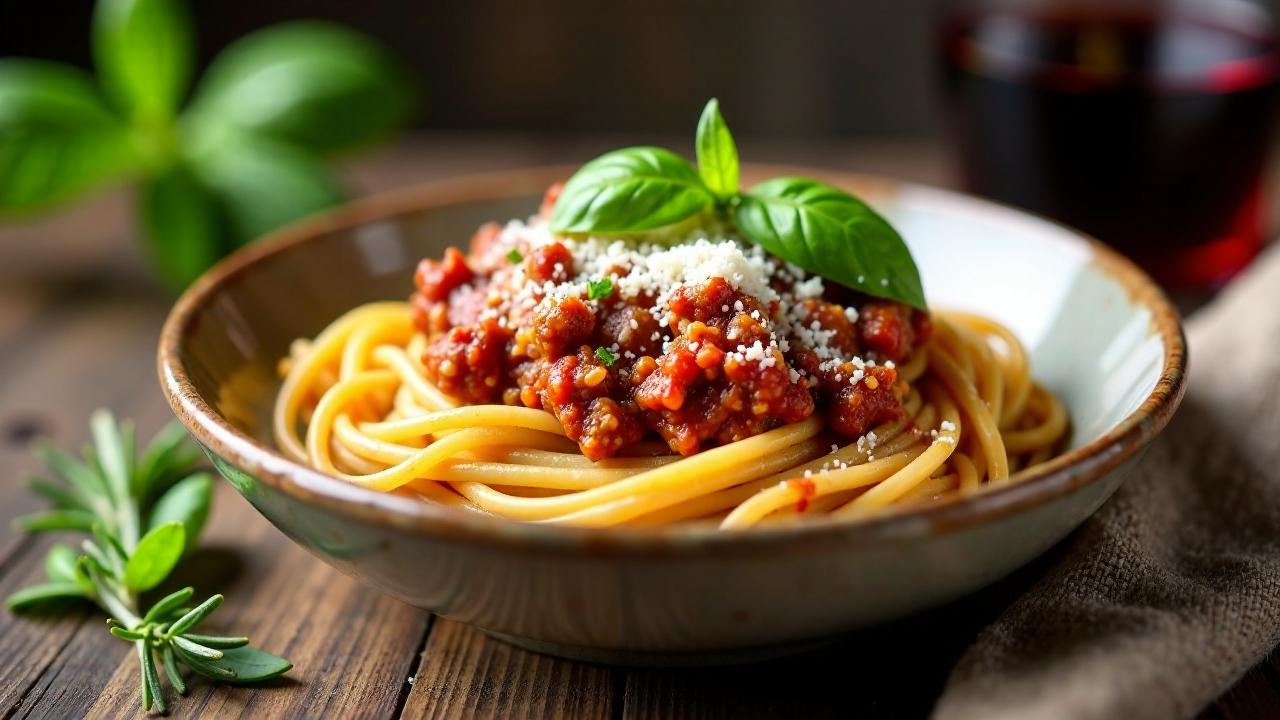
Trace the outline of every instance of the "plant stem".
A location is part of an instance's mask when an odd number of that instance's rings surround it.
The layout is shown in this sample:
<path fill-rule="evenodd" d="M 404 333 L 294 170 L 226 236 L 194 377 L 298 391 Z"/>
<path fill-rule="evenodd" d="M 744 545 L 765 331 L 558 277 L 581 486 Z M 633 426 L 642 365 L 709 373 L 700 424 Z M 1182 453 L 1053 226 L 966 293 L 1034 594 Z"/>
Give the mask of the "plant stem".
<path fill-rule="evenodd" d="M 132 497 L 127 496 L 118 499 L 117 510 L 117 515 L 119 527 L 119 536 L 121 543 L 128 553 L 132 553 L 136 548 L 141 536 L 140 532 L 139 513 L 137 505 Z"/>
<path fill-rule="evenodd" d="M 107 581 L 95 572 L 91 576 L 94 593 L 93 601 L 107 613 L 110 617 L 114 618 L 129 629 L 135 629 L 141 623 L 141 619 L 136 613 L 137 599 L 133 594 L 122 590 L 118 593 Z"/>

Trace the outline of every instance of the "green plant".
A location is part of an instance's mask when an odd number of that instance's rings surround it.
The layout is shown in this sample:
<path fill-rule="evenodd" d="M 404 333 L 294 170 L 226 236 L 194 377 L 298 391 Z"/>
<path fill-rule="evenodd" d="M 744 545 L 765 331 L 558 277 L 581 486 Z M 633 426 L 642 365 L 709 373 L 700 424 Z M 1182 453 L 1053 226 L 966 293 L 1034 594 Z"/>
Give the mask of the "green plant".
<path fill-rule="evenodd" d="M 739 162 L 737 148 L 714 98 L 706 106 L 698 124 L 696 137 L 697 169 L 678 154 L 658 147 L 633 147 L 610 152 L 585 164 L 564 186 L 551 216 L 551 230 L 569 233 L 637 233 L 665 227 L 706 211 L 734 221 L 741 235 L 779 257 L 827 279 L 874 296 L 897 300 L 924 310 L 926 303 L 917 267 L 898 231 L 865 203 L 842 190 L 813 179 L 792 177 L 773 178 L 744 192 L 739 190 Z"/>
<path fill-rule="evenodd" d="M 186 285 L 207 266 L 235 248 L 283 224 L 340 201 L 343 189 L 320 159 L 382 139 L 404 125 L 411 107 L 410 82 L 374 42 L 340 26 L 316 22 L 289 23 L 260 30 L 234 43 L 214 59 L 181 113 L 193 74 L 193 31 L 182 0 L 98 0 L 93 17 L 92 38 L 97 80 L 75 67 L 31 59 L 0 58 L 0 218 L 49 209 L 111 181 L 132 180 L 137 182 L 137 211 L 150 259 L 159 278 L 175 290 Z"/>
<path fill-rule="evenodd" d="M 184 429 L 174 424 L 158 433 L 140 457 L 136 452 L 132 424 L 118 424 L 108 412 L 99 410 L 90 419 L 94 442 L 79 460 L 45 442 L 37 443 L 36 452 L 53 475 L 52 479 L 32 478 L 29 487 L 52 503 L 52 509 L 16 519 L 15 528 L 24 531 L 74 530 L 89 534 L 81 543 L 82 555 L 63 543 L 53 545 L 45 558 L 47 582 L 20 590 L 5 601 L 15 611 L 85 600 L 93 602 L 108 614 L 111 635 L 134 644 L 140 667 L 142 708 L 165 712 L 166 702 L 155 660 L 158 654 L 170 684 L 180 695 L 187 691 L 180 665 L 216 681 L 246 683 L 277 677 L 293 667 L 287 660 L 248 645 L 248 638 L 197 634 L 192 631 L 216 609 L 224 597 L 216 594 L 192 608 L 193 589 L 188 587 L 169 594 L 141 612 L 140 595 L 159 586 L 197 540 L 207 518 L 212 498 L 212 476 L 194 470 L 200 454 L 191 448 Z"/>

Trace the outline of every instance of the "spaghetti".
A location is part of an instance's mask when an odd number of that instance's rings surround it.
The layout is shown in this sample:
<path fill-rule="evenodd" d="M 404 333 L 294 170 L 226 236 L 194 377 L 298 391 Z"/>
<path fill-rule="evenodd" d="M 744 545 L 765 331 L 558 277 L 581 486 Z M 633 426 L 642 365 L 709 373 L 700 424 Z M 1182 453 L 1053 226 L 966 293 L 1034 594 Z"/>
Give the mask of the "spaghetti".
<path fill-rule="evenodd" d="M 287 456 L 357 485 L 514 520 L 591 527 L 713 523 L 728 530 L 821 517 L 853 517 L 1014 482 L 1019 471 L 1053 456 L 1066 433 L 1067 413 L 1058 398 L 1032 380 L 1026 353 L 1011 331 L 984 317 L 947 311 L 914 318 L 904 309 L 896 349 L 877 345 L 880 362 L 839 353 L 846 307 L 812 298 L 826 291 L 792 266 L 724 263 L 721 255 L 701 263 L 683 243 L 618 250 L 618 243 L 560 242 L 533 223 L 481 231 L 469 258 L 448 257 L 419 271 L 419 293 L 412 303 L 382 302 L 354 308 L 311 340 L 297 340 L 282 363 L 283 382 L 273 416 L 277 444 Z M 660 349 L 627 344 L 550 350 L 559 336 L 544 334 L 549 304 L 559 311 L 569 301 L 588 305 L 599 327 L 637 330 L 636 308 L 664 320 Z M 704 295 L 723 277 L 764 267 L 763 283 L 736 276 L 731 295 L 715 296 L 711 315 L 680 306 L 682 288 L 696 287 Z M 626 283 L 656 272 L 651 257 L 664 252 L 686 253 L 664 282 Z M 507 329 L 499 352 L 478 354 L 480 322 Z M 548 264 L 559 276 L 534 278 L 543 248 L 565 250 Z M 613 299 L 596 297 L 601 267 L 608 267 Z M 680 359 L 696 365 L 686 385 L 673 383 Z M 756 327 L 767 344 L 732 344 Z M 875 328 L 864 317 L 857 338 L 873 345 Z M 568 383 L 573 393 L 553 402 L 555 378 Z M 450 345 L 459 328 L 467 328 L 466 344 Z M 709 396 L 696 416 L 679 413 Z M 630 325 L 610 319 L 625 310 Z M 810 300 L 797 295 L 807 282 Z"/>

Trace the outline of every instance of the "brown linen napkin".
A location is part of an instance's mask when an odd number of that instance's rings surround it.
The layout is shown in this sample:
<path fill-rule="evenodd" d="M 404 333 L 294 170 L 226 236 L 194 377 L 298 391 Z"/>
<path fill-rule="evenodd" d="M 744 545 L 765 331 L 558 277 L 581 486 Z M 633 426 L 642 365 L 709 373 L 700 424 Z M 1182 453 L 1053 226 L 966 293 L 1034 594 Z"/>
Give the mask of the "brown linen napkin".
<path fill-rule="evenodd" d="M 1113 499 L 1068 540 L 1047 572 L 980 634 L 954 667 L 935 710 L 936 720 L 1033 720 L 1055 718 L 1158 720 L 1188 717 L 1207 705 L 1280 642 L 1280 251 L 1277 247 L 1187 324 L 1191 363 L 1188 392 L 1181 409 Z"/>

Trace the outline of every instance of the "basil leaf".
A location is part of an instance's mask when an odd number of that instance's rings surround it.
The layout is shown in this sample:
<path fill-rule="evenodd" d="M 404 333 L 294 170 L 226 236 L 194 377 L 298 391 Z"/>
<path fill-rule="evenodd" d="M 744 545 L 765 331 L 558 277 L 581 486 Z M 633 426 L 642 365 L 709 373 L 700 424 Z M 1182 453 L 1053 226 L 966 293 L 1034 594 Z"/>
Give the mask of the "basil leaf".
<path fill-rule="evenodd" d="M 35 60 L 0 59 L 0 216 L 42 209 L 66 201 L 94 186 L 134 170 L 139 164 L 126 128 L 107 108 L 90 77 L 76 68 Z"/>
<path fill-rule="evenodd" d="M 340 151 L 381 139 L 405 124 L 412 106 L 412 86 L 406 75 L 376 43 L 361 35 L 336 25 L 317 22 L 296 22 L 264 29 L 239 40 L 217 57 L 203 79 L 193 105 L 193 111 L 210 120 L 257 132 L 318 152 Z"/>
<path fill-rule="evenodd" d="M 718 101 L 713 98 L 706 105 L 698 123 L 695 143 L 699 172 L 706 186 L 721 200 L 727 199 L 739 191 L 739 158 L 735 143 L 719 110 Z"/>
<path fill-rule="evenodd" d="M 76 599 L 83 599 L 89 597 L 78 583 L 63 581 L 54 581 L 21 589 L 6 598 L 5 603 L 10 610 L 20 611 L 55 600 Z"/>
<path fill-rule="evenodd" d="M 763 182 L 744 195 L 734 211 L 735 221 L 743 234 L 773 254 L 810 272 L 850 288 L 875 296 L 899 301 L 923 310 L 926 303 L 917 267 L 902 239 L 889 223 L 864 203 L 841 190 L 812 179 L 782 177 Z"/>
<path fill-rule="evenodd" d="M 184 526 L 186 544 L 192 549 L 206 522 L 212 501 L 213 484 L 211 476 L 205 473 L 197 473 L 178 482 L 161 496 L 152 509 L 148 521 L 148 526 L 153 529 L 172 522 L 180 523 Z"/>
<path fill-rule="evenodd" d="M 142 537 L 125 565 L 123 579 L 125 586 L 135 591 L 143 591 L 151 589 L 164 580 L 172 570 L 181 556 L 185 546 L 185 531 L 183 525 L 177 521 L 154 528 Z"/>
<path fill-rule="evenodd" d="M 653 147 L 634 147 L 607 153 L 584 165 L 564 186 L 553 210 L 550 227 L 555 232 L 636 232 L 668 226 L 704 210 L 714 200 L 694 168 L 683 158 L 665 149 Z"/>
<path fill-rule="evenodd" d="M 183 165 L 175 165 L 155 177 L 148 179 L 138 192 L 138 211 L 143 224 L 145 247 L 157 277 L 173 292 L 181 291 L 226 252 L 222 236 L 225 232 L 216 197 Z M 146 483 L 152 481 L 153 468 L 139 472 L 140 481 Z"/>
<path fill-rule="evenodd" d="M 220 660 L 206 661 L 206 665 L 235 673 L 234 682 L 240 683 L 257 682 L 281 676 L 292 668 L 292 663 L 286 659 L 252 646 L 243 646 L 224 650 L 224 655 Z"/>
<path fill-rule="evenodd" d="M 168 120 L 174 116 L 190 80 L 192 69 L 193 42 L 191 23 L 181 0 L 97 0 L 93 18 L 92 37 L 95 62 L 102 85 L 119 107 L 134 117 L 147 122 Z"/>
<path fill-rule="evenodd" d="M 236 246 L 245 244 L 285 224 L 336 204 L 344 197 L 340 186 L 316 156 L 303 150 L 265 138 L 240 134 L 231 136 L 218 136 L 192 158 L 200 180 L 214 192 L 227 219 L 231 243 Z"/>

